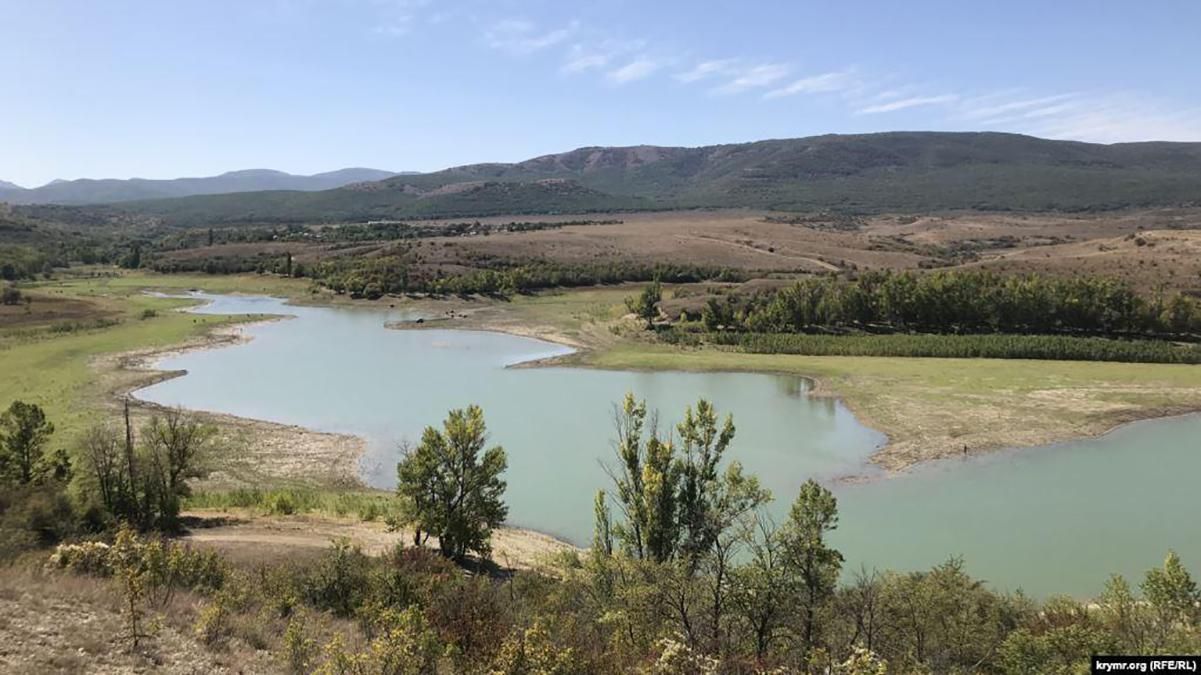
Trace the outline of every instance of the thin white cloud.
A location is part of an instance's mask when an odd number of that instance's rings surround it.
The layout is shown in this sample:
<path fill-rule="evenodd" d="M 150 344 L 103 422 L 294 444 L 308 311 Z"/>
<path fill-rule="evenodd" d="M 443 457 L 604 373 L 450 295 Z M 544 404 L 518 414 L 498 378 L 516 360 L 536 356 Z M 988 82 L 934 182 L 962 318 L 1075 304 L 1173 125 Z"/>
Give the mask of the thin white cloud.
<path fill-rule="evenodd" d="M 611 59 L 608 55 L 600 53 L 580 53 L 570 57 L 561 68 L 562 72 L 569 73 L 575 73 L 593 69 L 597 69 L 602 68 L 607 65 Z"/>
<path fill-rule="evenodd" d="M 1016 100 L 996 103 L 991 103 L 983 99 L 965 102 L 962 116 L 968 119 L 988 119 L 1009 116 L 1017 114 L 1024 114 L 1032 109 L 1045 110 L 1049 106 L 1069 100 L 1077 95 L 1068 93 L 1037 98 Z"/>
<path fill-rule="evenodd" d="M 645 48 L 644 40 L 615 40 L 609 39 L 592 44 L 584 42 L 573 44 L 566 57 L 559 71 L 570 74 L 602 69 L 625 55 L 638 52 Z"/>
<path fill-rule="evenodd" d="M 690 83 L 711 77 L 727 74 L 734 68 L 737 63 L 737 59 L 720 59 L 718 60 L 709 60 L 698 63 L 691 69 L 687 71 L 679 73 L 673 76 L 677 80 L 684 83 Z"/>
<path fill-rule="evenodd" d="M 869 106 L 857 110 L 855 114 L 875 114 L 891 112 L 916 107 L 952 103 L 958 100 L 958 96 L 953 94 L 944 94 L 935 96 L 924 96 L 912 97 L 893 101 L 886 103 Z"/>
<path fill-rule="evenodd" d="M 1063 103 L 1055 105 L 1047 106 L 1024 112 L 1021 117 L 1028 119 L 1047 117 L 1052 117 L 1072 110 L 1078 107 L 1078 103 Z"/>
<path fill-rule="evenodd" d="M 1179 109 L 1171 104 L 1142 95 L 1123 93 L 1119 94 L 1090 96 L 1079 105 L 1055 111 L 1042 110 L 1040 115 L 1026 118 L 1012 126 L 1016 130 L 1044 137 L 1107 143 L 1156 140 L 1201 141 L 1201 108 Z"/>
<path fill-rule="evenodd" d="M 743 69 L 735 77 L 724 84 L 711 90 L 712 94 L 726 95 L 739 93 L 747 90 L 768 86 L 787 76 L 790 69 L 787 65 L 779 64 L 762 64 Z"/>
<path fill-rule="evenodd" d="M 661 64 L 648 58 L 638 58 L 621 67 L 608 72 L 606 76 L 610 81 L 616 84 L 624 84 L 646 78 L 661 68 Z"/>
<path fill-rule="evenodd" d="M 857 84 L 849 71 L 838 71 L 808 77 L 797 80 L 786 86 L 772 90 L 764 94 L 764 98 L 769 99 L 800 94 L 806 94 L 825 93 L 846 90 Z"/>
<path fill-rule="evenodd" d="M 573 21 L 565 27 L 541 32 L 535 24 L 527 20 L 510 18 L 495 23 L 485 31 L 485 40 L 490 47 L 517 54 L 530 54 L 557 45 L 569 39 L 578 28 L 578 22 Z"/>
<path fill-rule="evenodd" d="M 387 37 L 401 37 L 411 33 L 413 25 L 420 17 L 421 12 L 432 0 L 373 0 L 372 5 L 377 15 L 377 24 L 371 27 L 370 32 L 375 35 Z"/>
<path fill-rule="evenodd" d="M 395 19 L 389 22 L 375 26 L 371 29 L 372 34 L 388 37 L 399 37 L 408 35 L 411 31 L 413 21 L 410 19 L 401 20 Z"/>

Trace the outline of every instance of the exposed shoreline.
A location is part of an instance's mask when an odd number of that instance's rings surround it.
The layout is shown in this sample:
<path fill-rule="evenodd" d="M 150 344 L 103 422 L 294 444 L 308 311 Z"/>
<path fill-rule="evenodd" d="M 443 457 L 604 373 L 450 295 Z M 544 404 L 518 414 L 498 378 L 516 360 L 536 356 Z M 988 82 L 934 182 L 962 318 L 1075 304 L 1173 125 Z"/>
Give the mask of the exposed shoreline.
<path fill-rule="evenodd" d="M 211 411 L 189 409 L 190 413 L 217 427 L 222 440 L 234 450 L 228 462 L 197 485 L 204 489 L 222 489 L 261 487 L 264 482 L 276 486 L 306 485 L 332 489 L 373 490 L 361 478 L 360 462 L 367 449 L 367 440 L 359 435 L 324 432 L 297 425 L 291 425 Z M 247 342 L 253 339 L 244 330 L 256 325 L 292 318 L 287 315 L 270 315 L 233 324 L 216 326 L 185 342 L 165 347 L 132 350 L 107 355 L 92 362 L 105 384 L 105 400 L 116 411 L 128 397 L 135 426 L 164 407 L 137 397 L 136 392 L 157 383 L 185 375 L 188 371 L 156 369 L 155 364 L 173 356 L 200 350 L 215 349 Z M 529 567 L 546 555 L 568 550 L 578 550 L 574 544 L 545 533 L 525 528 L 504 526 L 496 530 L 497 549 L 512 565 Z M 403 532 L 388 534 L 389 540 L 402 541 Z"/>

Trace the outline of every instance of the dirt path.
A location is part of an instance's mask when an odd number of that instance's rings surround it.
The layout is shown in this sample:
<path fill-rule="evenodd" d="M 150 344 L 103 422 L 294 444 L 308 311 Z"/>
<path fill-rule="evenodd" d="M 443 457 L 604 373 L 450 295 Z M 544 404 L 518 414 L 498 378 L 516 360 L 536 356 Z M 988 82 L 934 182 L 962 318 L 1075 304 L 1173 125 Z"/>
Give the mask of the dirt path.
<path fill-rule="evenodd" d="M 379 555 L 400 544 L 411 545 L 412 531 L 389 531 L 385 524 L 311 514 L 291 516 L 257 516 L 244 511 L 229 512 L 197 511 L 183 514 L 204 521 L 201 525 L 192 527 L 186 541 L 219 549 L 232 559 L 245 562 L 255 562 L 314 555 L 327 548 L 335 541 L 346 540 L 371 555 Z M 574 546 L 544 534 L 515 528 L 500 528 L 494 532 L 492 540 L 494 561 L 503 567 L 517 569 L 544 569 L 555 554 L 578 550 Z M 436 540 L 432 540 L 427 546 L 436 546 Z"/>

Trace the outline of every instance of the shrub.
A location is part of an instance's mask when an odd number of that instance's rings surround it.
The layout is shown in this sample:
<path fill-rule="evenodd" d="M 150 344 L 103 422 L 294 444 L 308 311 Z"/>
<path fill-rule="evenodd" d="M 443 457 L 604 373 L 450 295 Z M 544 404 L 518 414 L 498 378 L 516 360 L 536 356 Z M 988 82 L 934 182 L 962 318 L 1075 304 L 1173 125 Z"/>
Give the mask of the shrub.
<path fill-rule="evenodd" d="M 80 543 L 59 545 L 47 561 L 49 567 L 88 575 L 106 577 L 113 575 L 122 568 L 135 568 L 143 578 L 146 592 L 157 595 L 161 603 L 165 603 L 171 590 L 181 589 L 209 593 L 223 589 L 229 576 L 229 566 L 217 551 L 198 551 L 177 542 L 145 541 L 131 532 L 125 537 L 122 529 L 122 544 L 119 548 L 100 541 L 85 541 Z"/>
<path fill-rule="evenodd" d="M 16 305 L 20 303 L 22 296 L 20 290 L 11 284 L 6 284 L 0 294 L 0 303 L 7 305 Z"/>
<path fill-rule="evenodd" d="M 69 570 L 73 573 L 107 577 L 112 575 L 113 571 L 109 559 L 111 545 L 98 541 L 88 541 L 77 544 L 60 544 L 49 558 L 48 565 L 53 568 Z"/>
<path fill-rule="evenodd" d="M 202 609 L 195 625 L 195 633 L 202 642 L 208 645 L 213 645 L 226 638 L 229 634 L 229 611 L 220 600 L 208 604 Z"/>
<path fill-rule="evenodd" d="M 341 617 L 350 617 L 361 604 L 368 585 L 369 559 L 356 547 L 351 546 L 349 542 L 343 540 L 335 543 L 318 562 L 302 582 L 302 595 L 307 602 L 318 609 L 330 611 Z"/>
<path fill-rule="evenodd" d="M 309 673 L 316 656 L 316 641 L 308 636 L 305 629 L 305 622 L 303 616 L 297 615 L 290 620 L 284 635 L 284 660 L 288 672 L 297 675 Z"/>

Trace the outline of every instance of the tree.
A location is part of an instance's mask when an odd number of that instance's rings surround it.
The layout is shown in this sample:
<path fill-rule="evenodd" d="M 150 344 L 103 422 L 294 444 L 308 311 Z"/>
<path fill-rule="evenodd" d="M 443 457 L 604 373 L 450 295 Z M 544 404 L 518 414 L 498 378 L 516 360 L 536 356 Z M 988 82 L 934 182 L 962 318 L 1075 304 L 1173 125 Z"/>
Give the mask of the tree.
<path fill-rule="evenodd" d="M 732 418 L 728 416 L 719 428 L 717 413 L 711 403 L 702 399 L 686 409 L 684 419 L 676 428 L 680 441 L 679 445 L 657 435 L 657 419 L 648 420 L 646 404 L 628 393 L 615 412 L 617 466 L 608 471 L 615 485 L 615 498 L 625 518 L 611 528 L 627 552 L 637 558 L 661 563 L 678 558 L 684 561 L 689 576 L 694 575 L 703 557 L 716 552 L 719 544 L 724 556 L 734 541 L 721 535 L 731 531 L 738 521 L 770 497 L 754 477 L 745 475 L 737 461 L 720 471 L 720 463 L 735 431 Z"/>
<path fill-rule="evenodd" d="M 817 613 L 833 596 L 843 560 L 841 553 L 825 544 L 825 535 L 838 527 L 837 500 L 831 492 L 810 478 L 804 483 L 796 500 L 791 508 L 789 518 L 781 533 L 786 561 L 797 569 L 800 579 L 800 596 L 802 613 L 800 634 L 803 653 L 807 654 L 817 644 L 818 634 Z"/>
<path fill-rule="evenodd" d="M 646 286 L 638 296 L 626 298 L 627 309 L 646 322 L 648 330 L 652 328 L 654 321 L 658 316 L 658 304 L 661 299 L 661 285 L 658 278 L 650 284 Z"/>
<path fill-rule="evenodd" d="M 770 493 L 760 487 L 757 478 L 744 474 L 740 462 L 731 462 L 722 473 L 718 467 L 735 433 L 733 418 L 728 414 L 719 429 L 716 408 L 705 399 L 699 399 L 695 407 L 687 407 L 683 421 L 677 425 L 681 448 L 681 457 L 678 461 L 680 478 L 678 508 L 681 536 L 681 552 L 694 570 L 699 559 L 721 544 L 721 535 L 730 530 L 745 516 L 770 499 Z"/>
<path fill-rule="evenodd" d="M 1201 600 L 1201 592 L 1176 553 L 1169 551 L 1162 567 L 1149 569 L 1141 586 L 1144 596 L 1154 612 L 1157 640 L 1156 649 L 1162 649 L 1169 646 L 1169 639 L 1174 632 L 1183 628 L 1196 627 L 1201 621 L 1201 611 L 1197 608 Z"/>
<path fill-rule="evenodd" d="M 799 584 L 795 568 L 786 563 L 781 532 L 769 521 L 761 518 L 756 521 L 756 531 L 748 534 L 751 556 L 750 561 L 734 570 L 734 608 L 748 626 L 756 659 L 761 661 L 766 658 L 773 644 L 781 637 L 799 590 Z"/>
<path fill-rule="evenodd" d="M 101 424 L 91 428 L 82 438 L 77 451 L 83 470 L 79 478 L 83 490 L 97 498 L 111 516 L 140 528 L 171 530 L 177 527 L 181 500 L 189 494 L 188 479 L 203 477 L 216 448 L 216 428 L 173 408 L 151 417 L 135 438 L 126 406 L 124 438 L 113 427 Z"/>
<path fill-rule="evenodd" d="M 506 484 L 501 475 L 507 467 L 505 451 L 498 445 L 484 451 L 487 435 L 482 409 L 473 405 L 467 408 L 450 411 L 441 431 L 433 427 L 427 427 L 418 446 L 405 454 L 398 466 L 398 492 L 406 512 L 406 518 L 418 531 L 438 536 L 441 553 L 452 559 L 461 560 L 471 551 L 485 556 L 490 553 L 490 537 L 492 529 L 500 525 L 508 514 L 503 499 Z"/>
<path fill-rule="evenodd" d="M 607 505 L 606 494 L 603 490 L 599 490 L 594 499 L 594 535 L 591 549 L 594 555 L 612 556 L 613 551 L 613 543 L 611 519 L 609 510 Z"/>
<path fill-rule="evenodd" d="M 0 417 L 0 472 L 7 481 L 26 484 L 63 473 L 65 459 L 61 452 L 47 457 L 43 448 L 54 431 L 54 425 L 46 419 L 44 412 L 39 406 L 15 400 Z"/>
<path fill-rule="evenodd" d="M 125 256 L 121 258 L 119 265 L 123 268 L 128 269 L 135 269 L 140 268 L 142 263 L 141 258 L 141 248 L 140 244 L 136 243 L 131 246 L 130 250 Z"/>
<path fill-rule="evenodd" d="M 176 526 L 181 500 L 190 493 L 186 480 L 203 476 L 207 460 L 212 452 L 216 429 L 184 414 L 179 409 L 168 409 L 163 415 L 154 415 L 141 432 L 144 485 L 143 491 L 148 505 L 147 512 L 152 513 L 160 528 L 170 529 Z"/>
<path fill-rule="evenodd" d="M 88 489 L 94 490 L 107 513 L 116 514 L 130 513 L 134 504 L 128 473 L 124 470 L 125 462 L 122 443 L 116 431 L 108 426 L 101 424 L 89 428 L 81 440 L 78 453 L 81 464 L 81 474 L 89 482 Z"/>
<path fill-rule="evenodd" d="M 644 430 L 647 425 L 647 409 L 644 401 L 638 401 L 628 392 L 623 402 L 615 411 L 618 465 L 610 474 L 615 484 L 617 501 L 625 519 L 613 527 L 613 531 L 627 552 L 638 559 L 664 562 L 674 557 L 679 533 L 678 520 L 676 515 L 679 468 L 674 461 L 674 449 L 670 441 L 661 441 L 656 432 L 656 420 L 651 418 L 649 432 L 644 439 Z"/>
<path fill-rule="evenodd" d="M 22 298 L 22 293 L 17 287 L 11 284 L 6 284 L 0 294 L 0 303 L 7 305 L 16 305 L 20 303 Z"/>

